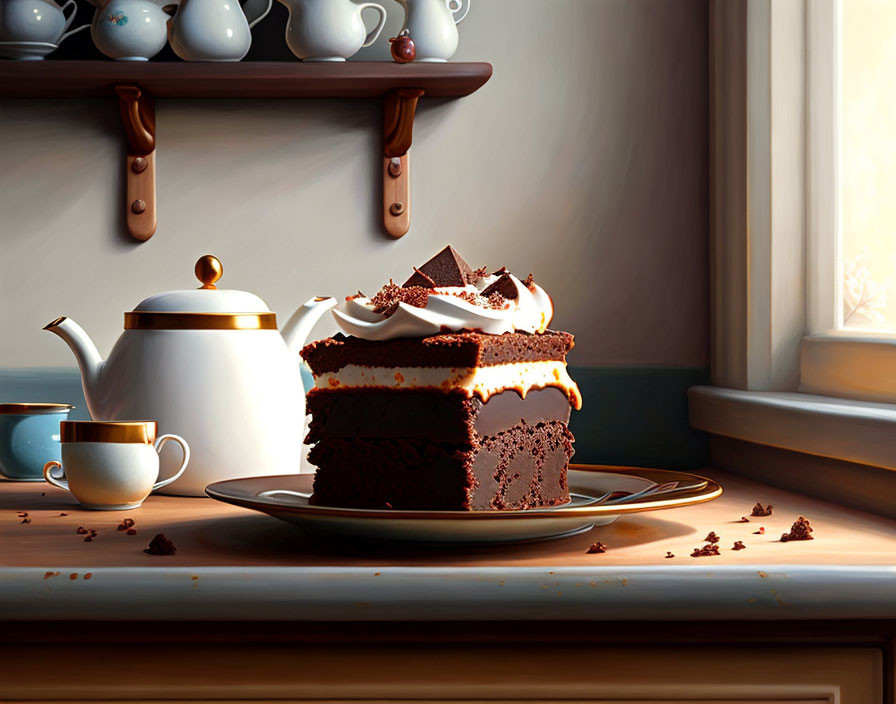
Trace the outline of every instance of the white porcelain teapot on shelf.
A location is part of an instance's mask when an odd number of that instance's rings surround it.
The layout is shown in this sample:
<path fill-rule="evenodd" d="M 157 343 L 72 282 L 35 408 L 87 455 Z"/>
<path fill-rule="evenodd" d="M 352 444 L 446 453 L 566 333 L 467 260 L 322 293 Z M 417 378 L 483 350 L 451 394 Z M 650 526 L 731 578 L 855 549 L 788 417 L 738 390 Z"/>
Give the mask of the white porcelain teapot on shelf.
<path fill-rule="evenodd" d="M 463 0 L 396 0 L 405 10 L 405 22 L 401 31 L 407 30 L 414 43 L 416 53 L 415 62 L 446 62 L 456 53 L 459 38 L 456 26 L 466 17 L 470 9 L 471 0 L 466 0 L 466 9 L 458 16 L 464 5 Z"/>
<path fill-rule="evenodd" d="M 252 41 L 251 28 L 269 14 L 273 0 L 246 0 L 242 9 L 238 0 L 180 0 L 180 2 L 166 5 L 162 8 L 174 17 L 168 21 L 168 40 L 175 54 L 185 61 L 235 62 L 243 59 L 248 52 Z"/>
<path fill-rule="evenodd" d="M 277 0 L 288 8 L 289 16 L 286 31 L 286 42 L 293 54 L 304 61 L 342 62 L 348 59 L 363 47 L 369 46 L 375 42 L 385 25 L 387 15 L 384 6 L 370 2 L 355 2 L 351 0 Z M 379 17 L 373 30 L 367 31 L 361 14 L 364 9 L 374 10 Z"/>
<path fill-rule="evenodd" d="M 160 434 L 175 433 L 185 438 L 191 447 L 191 462 L 183 475 L 160 492 L 201 497 L 208 483 L 234 478 L 299 472 L 305 419 L 305 397 L 300 375 L 300 350 L 315 322 L 337 302 L 332 298 L 311 298 L 295 312 L 280 333 L 275 316 L 260 298 L 248 292 L 216 289 L 215 283 L 222 274 L 221 263 L 209 254 L 196 263 L 196 275 L 204 285 L 197 290 L 175 290 L 148 297 L 124 316 L 124 331 L 105 361 L 82 328 L 65 316 L 44 327 L 67 342 L 77 358 L 88 407 L 93 420 L 158 420 Z M 161 477 L 172 475 L 178 457 L 163 455 Z"/>

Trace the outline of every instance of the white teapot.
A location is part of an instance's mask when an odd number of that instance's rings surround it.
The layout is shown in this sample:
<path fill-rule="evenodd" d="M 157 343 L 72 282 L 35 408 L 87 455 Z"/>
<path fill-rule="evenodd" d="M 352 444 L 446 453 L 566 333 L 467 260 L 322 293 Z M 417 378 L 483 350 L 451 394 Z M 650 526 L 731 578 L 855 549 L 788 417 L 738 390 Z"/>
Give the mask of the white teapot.
<path fill-rule="evenodd" d="M 68 0 L 61 7 L 52 0 L 1 0 L 0 5 L 0 43 L 37 42 L 58 45 L 71 35 L 88 27 L 90 25 L 83 25 L 71 31 L 67 31 L 77 12 L 77 0 Z M 67 10 L 71 10 L 70 14 L 65 14 Z"/>
<path fill-rule="evenodd" d="M 369 2 L 356 3 L 351 0 L 278 0 L 290 10 L 286 31 L 286 42 L 293 54 L 304 61 L 321 61 L 342 62 L 355 54 L 360 48 L 369 46 L 376 41 L 386 22 L 386 10 L 381 5 Z M 360 13 L 367 8 L 375 10 L 379 15 L 379 20 L 373 30 L 367 32 Z"/>
<path fill-rule="evenodd" d="M 251 28 L 269 14 L 273 0 L 264 0 L 253 8 L 252 1 L 246 2 L 245 13 L 237 0 L 182 0 L 179 4 L 168 5 L 163 8 L 166 12 L 176 11 L 174 17 L 168 21 L 168 32 L 169 42 L 174 52 L 182 59 L 188 61 L 234 62 L 242 60 L 248 52 L 252 41 Z"/>
<path fill-rule="evenodd" d="M 407 30 L 414 43 L 416 52 L 415 62 L 446 62 L 456 53 L 459 38 L 456 26 L 468 15 L 471 0 L 466 0 L 466 9 L 458 16 L 463 4 L 462 0 L 397 0 L 405 10 L 406 18 L 402 31 Z"/>
<path fill-rule="evenodd" d="M 200 289 L 171 291 L 148 297 L 124 316 L 124 330 L 105 362 L 84 330 L 69 318 L 61 317 L 44 327 L 67 342 L 78 360 L 88 407 L 93 420 L 157 420 L 161 434 L 176 433 L 186 439 L 191 449 L 191 460 L 184 474 L 161 492 L 202 497 L 208 483 L 239 477 L 299 473 L 305 420 L 305 398 L 301 380 L 299 351 L 315 322 L 337 302 L 332 298 L 312 298 L 296 311 L 281 331 L 277 331 L 276 318 L 260 298 L 248 292 L 216 289 L 215 283 L 223 271 L 218 259 L 207 254 L 196 263 L 196 275 L 204 285 Z M 173 475 L 179 457 L 163 454 L 160 477 Z"/>

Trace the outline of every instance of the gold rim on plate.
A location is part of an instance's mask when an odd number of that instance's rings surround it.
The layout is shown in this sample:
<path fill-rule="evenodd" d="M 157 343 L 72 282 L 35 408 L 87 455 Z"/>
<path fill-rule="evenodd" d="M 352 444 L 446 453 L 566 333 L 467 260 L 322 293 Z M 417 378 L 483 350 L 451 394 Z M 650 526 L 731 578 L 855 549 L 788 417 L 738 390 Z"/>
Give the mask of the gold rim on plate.
<path fill-rule="evenodd" d="M 344 508 L 276 503 L 253 497 L 235 497 L 222 492 L 216 487 L 245 480 L 230 480 L 209 485 L 205 491 L 211 498 L 227 503 L 264 512 L 273 511 L 337 518 L 355 518 L 401 520 L 490 520 L 523 518 L 544 519 L 608 516 L 665 509 L 702 503 L 715 499 L 723 493 L 721 486 L 712 480 L 692 473 L 646 468 L 572 464 L 569 471 L 624 475 L 648 480 L 660 484 L 672 481 L 698 483 L 696 487 L 673 490 L 659 498 L 641 500 L 626 504 L 610 505 L 561 506 L 549 508 L 503 511 L 434 511 Z M 252 477 L 253 481 L 285 478 L 284 476 Z M 286 475 L 291 478 L 299 475 Z"/>

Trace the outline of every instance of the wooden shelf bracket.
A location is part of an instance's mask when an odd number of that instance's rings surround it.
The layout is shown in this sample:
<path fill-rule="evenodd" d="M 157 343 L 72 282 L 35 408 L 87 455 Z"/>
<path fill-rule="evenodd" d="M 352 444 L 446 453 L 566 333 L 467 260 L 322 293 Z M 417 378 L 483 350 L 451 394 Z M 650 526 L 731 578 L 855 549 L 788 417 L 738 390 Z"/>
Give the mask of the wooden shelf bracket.
<path fill-rule="evenodd" d="M 155 101 L 135 85 L 115 85 L 115 91 L 118 96 L 121 116 L 127 140 L 126 177 L 126 223 L 129 234 L 136 239 L 142 241 L 148 240 L 155 233 L 157 224 L 156 206 L 155 157 Z"/>
<path fill-rule="evenodd" d="M 406 234 L 410 225 L 410 179 L 408 151 L 412 142 L 414 118 L 418 99 L 425 94 L 423 89 L 402 88 L 388 92 L 384 99 L 384 152 L 382 173 L 383 181 L 383 217 L 386 230 L 393 238 L 399 238 Z"/>

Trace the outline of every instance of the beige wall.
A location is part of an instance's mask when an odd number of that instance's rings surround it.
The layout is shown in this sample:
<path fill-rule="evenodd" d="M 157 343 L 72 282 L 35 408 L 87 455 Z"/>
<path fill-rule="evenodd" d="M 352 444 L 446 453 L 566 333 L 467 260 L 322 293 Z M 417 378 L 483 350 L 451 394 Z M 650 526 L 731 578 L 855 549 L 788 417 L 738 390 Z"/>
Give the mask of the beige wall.
<path fill-rule="evenodd" d="M 224 286 L 258 292 L 284 320 L 293 307 L 313 294 L 373 293 L 388 277 L 401 278 L 448 242 L 454 244 L 473 265 L 506 266 L 524 275 L 531 271 L 555 299 L 555 327 L 577 334 L 574 364 L 707 364 L 706 4 L 677 0 L 476 0 L 463 25 L 458 60 L 487 60 L 494 65 L 494 77 L 479 92 L 458 101 L 423 101 L 418 113 L 412 157 L 413 219 L 411 231 L 398 242 L 385 237 L 380 226 L 380 107 L 372 102 L 306 101 L 158 101 L 158 231 L 153 240 L 137 245 L 122 234 L 122 140 L 114 101 L 5 101 L 0 123 L 0 367 L 70 366 L 74 362 L 63 344 L 40 328 L 58 315 L 70 315 L 89 331 L 104 354 L 120 333 L 123 313 L 152 292 L 195 285 L 191 267 L 198 256 L 211 251 L 225 262 Z M 392 16 L 384 36 L 394 35 L 400 10 L 393 0 L 383 0 Z M 383 58 L 388 49 L 382 38 L 363 58 Z"/>

